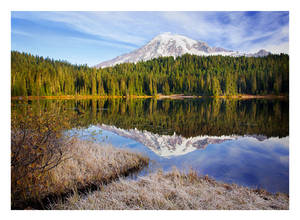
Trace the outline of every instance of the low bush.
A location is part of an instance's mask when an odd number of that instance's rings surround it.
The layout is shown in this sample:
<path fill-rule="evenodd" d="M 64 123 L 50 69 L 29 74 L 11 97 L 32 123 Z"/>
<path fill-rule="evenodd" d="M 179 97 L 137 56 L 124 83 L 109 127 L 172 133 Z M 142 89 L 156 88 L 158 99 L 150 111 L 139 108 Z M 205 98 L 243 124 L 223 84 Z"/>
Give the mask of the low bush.
<path fill-rule="evenodd" d="M 72 142 L 72 137 L 67 137 L 63 135 L 63 130 L 70 128 L 70 119 L 65 115 L 61 114 L 57 114 L 54 112 L 45 112 L 33 111 L 30 107 L 26 107 L 22 113 L 12 110 L 11 115 L 11 203 L 12 207 L 18 206 L 20 204 L 24 201 L 31 199 L 37 199 L 41 198 L 40 192 L 48 185 L 49 173 L 50 170 L 56 167 L 67 158 L 65 154 L 67 148 Z"/>

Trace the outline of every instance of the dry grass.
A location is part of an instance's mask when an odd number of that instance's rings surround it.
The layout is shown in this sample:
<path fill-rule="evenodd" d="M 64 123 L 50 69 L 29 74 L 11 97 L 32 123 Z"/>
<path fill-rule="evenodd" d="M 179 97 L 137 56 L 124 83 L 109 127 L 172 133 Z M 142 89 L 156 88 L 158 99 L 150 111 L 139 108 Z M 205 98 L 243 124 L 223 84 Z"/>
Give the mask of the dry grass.
<path fill-rule="evenodd" d="M 100 191 L 92 192 L 86 195 L 81 195 L 75 194 L 69 197 L 65 203 L 60 202 L 51 206 L 52 209 L 69 209 L 92 210 L 96 209 L 101 210 L 106 209 L 113 210 L 146 209 L 157 210 L 164 210 L 173 209 L 177 210 L 188 209 L 199 210 L 206 209 L 233 209 L 237 210 L 244 209 L 248 210 L 259 209 L 289 209 L 289 197 L 285 194 L 278 194 L 274 195 L 262 190 L 255 190 L 233 184 L 226 184 L 217 182 L 207 177 L 199 177 L 196 173 L 192 171 L 187 174 L 180 173 L 176 168 L 171 172 L 164 175 L 161 171 L 146 177 L 141 177 L 138 181 L 121 179 L 106 186 Z"/>
<path fill-rule="evenodd" d="M 43 99 L 50 100 L 59 100 L 78 99 L 95 99 L 120 98 L 152 98 L 155 96 L 145 95 L 134 95 L 122 96 L 114 95 L 116 96 L 106 95 L 101 96 L 97 95 L 62 95 L 60 96 L 13 96 L 12 95 L 11 100 L 39 100 Z"/>
<path fill-rule="evenodd" d="M 138 170 L 145 166 L 150 161 L 147 157 L 140 154 L 134 153 L 124 149 L 120 149 L 110 146 L 101 146 L 95 143 L 77 140 L 69 150 L 70 159 L 64 161 L 57 167 L 51 171 L 51 178 L 52 186 L 47 190 L 50 192 L 64 192 L 70 189 L 79 188 L 93 184 L 99 185 L 110 181 L 135 170 Z"/>
<path fill-rule="evenodd" d="M 85 190 L 91 187 L 98 187 L 115 179 L 140 169 L 149 163 L 149 159 L 143 155 L 131 152 L 128 150 L 115 148 L 111 146 L 102 146 L 95 143 L 84 141 L 75 140 L 72 144 L 62 148 L 66 159 L 56 167 L 50 170 L 45 176 L 43 183 L 40 183 L 38 189 L 36 189 L 36 196 L 28 200 L 18 203 L 17 209 L 22 208 L 22 206 L 33 206 L 34 207 L 37 200 L 43 201 L 50 196 L 60 198 L 60 195 L 79 190 Z"/>

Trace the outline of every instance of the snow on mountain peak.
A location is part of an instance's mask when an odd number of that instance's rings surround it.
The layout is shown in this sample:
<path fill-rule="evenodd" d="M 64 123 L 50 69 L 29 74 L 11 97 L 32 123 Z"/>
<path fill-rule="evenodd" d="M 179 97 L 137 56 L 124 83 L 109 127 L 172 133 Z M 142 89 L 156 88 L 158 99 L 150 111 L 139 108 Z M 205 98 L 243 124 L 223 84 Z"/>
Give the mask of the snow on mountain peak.
<path fill-rule="evenodd" d="M 184 47 L 188 46 L 186 45 L 192 46 L 192 45 L 197 43 L 198 42 L 194 40 L 184 36 L 183 35 L 173 34 L 169 32 L 165 32 L 165 33 L 160 34 L 153 38 L 150 42 L 150 43 L 154 41 L 160 41 L 162 43 L 167 43 L 171 41 L 173 41 L 180 45 L 180 46 Z"/>
<path fill-rule="evenodd" d="M 100 63 L 95 67 L 107 67 L 122 63 L 136 63 L 140 61 L 144 61 L 160 57 L 172 56 L 175 58 L 182 55 L 187 53 L 190 54 L 202 56 L 216 55 L 229 56 L 266 56 L 270 53 L 261 49 L 258 53 L 252 54 L 246 54 L 240 53 L 236 51 L 229 50 L 219 47 L 210 47 L 207 43 L 194 40 L 185 36 L 177 34 L 173 34 L 169 32 L 165 32 L 160 34 L 156 36 L 144 46 L 138 49 L 126 54 L 117 57 L 111 60 Z"/>

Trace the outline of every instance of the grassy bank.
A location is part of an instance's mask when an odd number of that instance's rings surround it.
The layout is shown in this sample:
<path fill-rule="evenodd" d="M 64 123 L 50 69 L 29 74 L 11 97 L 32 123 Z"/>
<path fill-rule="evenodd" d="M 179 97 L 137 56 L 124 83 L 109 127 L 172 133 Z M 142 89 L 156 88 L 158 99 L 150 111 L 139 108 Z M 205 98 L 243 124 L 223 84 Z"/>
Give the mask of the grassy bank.
<path fill-rule="evenodd" d="M 72 192 L 75 192 L 89 190 L 93 187 L 98 187 L 115 179 L 140 169 L 149 162 L 147 158 L 139 154 L 134 153 L 127 150 L 119 149 L 109 146 L 101 146 L 94 143 L 76 140 L 66 147 L 63 147 L 64 159 L 59 165 L 49 171 L 43 179 L 43 182 L 38 183 L 39 187 L 35 189 L 35 193 L 32 197 L 28 196 L 26 201 L 15 201 L 16 208 L 26 208 L 27 206 L 35 208 L 39 208 L 36 201 L 40 201 L 40 205 L 44 206 L 48 199 L 59 198 Z"/>
<path fill-rule="evenodd" d="M 69 149 L 69 159 L 64 161 L 57 167 L 51 171 L 52 183 L 52 187 L 47 191 L 58 192 L 64 192 L 70 189 L 77 188 L 81 188 L 93 184 L 100 186 L 103 183 L 109 182 L 121 176 L 128 174 L 128 172 L 141 169 L 149 162 L 148 158 L 140 154 L 134 153 L 128 150 L 116 148 L 111 146 L 102 146 L 95 143 L 77 140 Z"/>
<path fill-rule="evenodd" d="M 39 99 L 48 100 L 60 100 L 76 99 L 80 100 L 85 99 L 103 99 L 120 98 L 154 98 L 154 96 L 143 95 L 137 96 L 139 95 L 121 96 L 100 96 L 94 95 L 96 96 L 90 95 L 63 95 L 61 96 L 13 96 L 12 95 L 11 100 L 41 100 Z"/>
<path fill-rule="evenodd" d="M 181 210 L 191 209 L 195 210 L 228 209 L 243 210 L 264 209 L 289 209 L 289 199 L 288 195 L 279 193 L 275 195 L 262 190 L 255 190 L 233 184 L 228 184 L 217 182 L 210 178 L 198 176 L 195 172 L 191 171 L 187 174 L 182 173 L 175 169 L 171 172 L 164 174 L 160 171 L 145 177 L 141 177 L 138 181 L 122 179 L 106 186 L 100 191 L 92 192 L 86 195 L 81 195 L 75 194 L 67 199 L 67 202 L 61 202 L 51 205 L 50 209 L 69 209 L 92 210 L 97 209 L 104 210 L 129 210 L 133 209 L 152 210 L 166 210 L 170 209 Z"/>
<path fill-rule="evenodd" d="M 213 98 L 223 98 L 227 99 L 225 98 L 236 99 L 287 99 L 290 97 L 287 95 L 271 95 L 273 94 L 267 95 L 256 95 L 242 94 L 238 94 L 240 95 L 224 96 L 216 96 Z"/>

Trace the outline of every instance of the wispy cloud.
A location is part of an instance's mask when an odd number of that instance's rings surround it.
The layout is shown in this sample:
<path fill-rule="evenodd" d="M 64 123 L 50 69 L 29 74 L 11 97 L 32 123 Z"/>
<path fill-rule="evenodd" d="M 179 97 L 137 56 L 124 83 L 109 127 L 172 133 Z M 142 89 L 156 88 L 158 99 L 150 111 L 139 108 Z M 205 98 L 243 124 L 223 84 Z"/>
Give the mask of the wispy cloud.
<path fill-rule="evenodd" d="M 12 12 L 12 35 L 21 37 L 12 39 L 19 40 L 18 45 L 22 44 L 21 36 L 31 37 L 33 42 L 40 42 L 40 47 L 47 47 L 47 40 L 67 41 L 69 39 L 76 39 L 82 43 L 82 45 L 95 43 L 94 55 L 98 49 L 99 62 L 110 57 L 118 56 L 120 52 L 129 52 L 145 44 L 158 34 L 164 32 L 171 32 L 188 36 L 194 39 L 206 42 L 212 46 L 218 46 L 244 52 L 255 52 L 259 49 L 263 48 L 275 53 L 283 52 L 288 54 L 289 46 L 289 12 L 175 12 L 144 12 L 140 11 L 130 12 L 78 12 L 74 11 L 70 12 L 57 11 L 51 12 Z M 88 58 L 90 51 L 83 51 Z M 30 44 L 30 40 L 26 40 L 26 44 Z M 101 54 L 101 51 L 110 51 Z M 75 47 L 79 45 L 72 45 Z"/>
<path fill-rule="evenodd" d="M 143 32 L 151 22 L 151 20 L 147 20 L 139 19 L 135 16 L 140 16 L 142 19 L 141 12 L 16 12 L 12 14 L 12 18 L 19 18 L 31 20 L 35 21 L 39 20 L 42 21 L 52 21 L 62 23 L 73 29 L 87 34 L 91 34 L 102 38 L 114 40 L 134 44 L 139 44 L 144 43 L 146 39 L 141 32 Z"/>
<path fill-rule="evenodd" d="M 289 25 L 287 12 L 168 12 L 162 14 L 169 22 L 182 28 L 188 34 L 200 40 L 209 42 L 217 46 L 227 47 L 229 49 L 241 50 L 245 52 L 248 51 L 253 51 L 253 49 L 268 47 L 273 52 L 272 48 L 278 48 L 278 44 L 283 45 L 288 44 L 288 36 L 289 38 L 288 25 Z M 287 52 L 289 48 L 284 48 L 283 52 Z M 257 41 L 261 40 L 259 43 Z"/>
<path fill-rule="evenodd" d="M 16 30 L 12 30 L 11 33 L 12 34 L 25 36 L 29 37 L 33 37 L 31 36 L 33 35 L 27 32 Z"/>

